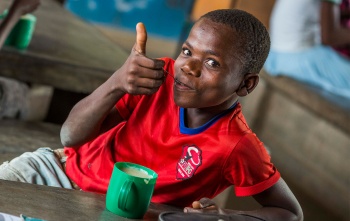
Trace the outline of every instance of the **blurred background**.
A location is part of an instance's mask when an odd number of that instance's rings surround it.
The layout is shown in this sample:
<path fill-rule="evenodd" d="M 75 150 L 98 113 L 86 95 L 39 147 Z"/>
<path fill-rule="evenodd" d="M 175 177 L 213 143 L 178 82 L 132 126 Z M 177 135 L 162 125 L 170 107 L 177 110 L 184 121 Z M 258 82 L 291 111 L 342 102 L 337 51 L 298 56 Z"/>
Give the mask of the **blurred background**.
<path fill-rule="evenodd" d="M 148 52 L 150 57 L 160 57 L 167 56 L 176 58 L 179 50 L 179 43 L 181 47 L 193 23 L 203 14 L 214 9 L 225 8 L 238 8 L 249 11 L 259 18 L 268 27 L 269 14 L 272 9 L 274 0 L 255 1 L 229 0 L 212 1 L 208 0 L 103 0 L 61 0 L 64 7 L 85 20 L 94 24 L 107 36 L 112 40 L 121 45 L 128 52 L 134 43 L 135 37 L 135 27 L 138 21 L 144 23 L 150 37 L 147 45 L 149 49 Z"/>
<path fill-rule="evenodd" d="M 350 221 L 350 167 L 348 162 L 350 157 L 350 104 L 349 100 L 328 94 L 319 89 L 285 77 L 271 77 L 262 69 L 259 85 L 250 95 L 240 100 L 243 105 L 243 111 L 251 128 L 265 144 L 271 155 L 273 161 L 298 199 L 304 211 L 305 221 Z M 276 0 L 222 0 L 218 1 L 208 0 L 52 0 L 81 20 L 94 27 L 93 32 L 98 32 L 128 54 L 135 42 L 135 27 L 137 22 L 145 23 L 148 33 L 147 51 L 146 55 L 153 58 L 164 57 L 176 58 L 179 53 L 182 43 L 186 38 L 193 23 L 206 12 L 217 9 L 232 8 L 242 9 L 253 14 L 268 28 L 271 12 Z M 57 130 L 66 118 L 73 105 L 84 97 L 110 73 L 98 72 L 104 61 L 93 62 L 99 57 L 109 63 L 108 69 L 114 70 L 114 52 L 107 49 L 111 46 L 102 41 L 101 46 L 109 45 L 102 51 L 88 39 L 90 34 L 92 40 L 96 37 L 92 32 L 79 34 L 68 28 L 70 24 L 64 23 L 61 27 L 71 31 L 65 33 L 68 42 L 70 36 L 85 37 L 81 41 L 87 44 L 79 47 L 70 42 L 66 53 L 63 42 L 47 35 L 47 31 L 54 32 L 55 28 L 59 28 L 60 19 L 47 21 L 37 20 L 40 27 L 34 34 L 33 40 L 27 51 L 36 52 L 40 50 L 41 61 L 34 64 L 39 67 L 44 59 L 55 52 L 60 55 L 71 55 L 71 64 L 60 57 L 55 63 L 48 62 L 46 66 L 35 69 L 31 73 L 34 77 L 36 72 L 45 70 L 52 66 L 58 70 L 64 62 L 69 64 L 54 76 L 51 69 L 47 73 L 48 78 L 41 81 L 51 86 L 36 85 L 39 81 L 31 79 L 25 75 L 12 75 L 21 80 L 33 81 L 30 92 L 30 112 L 41 116 L 29 117 L 24 120 L 35 120 L 57 125 Z M 241 210 L 259 208 L 251 197 L 236 198 L 233 189 L 229 188 L 214 199 L 222 207 Z M 87 57 L 91 64 L 81 59 L 87 66 L 91 65 L 91 70 L 83 66 L 82 71 L 75 62 L 79 56 L 84 57 L 85 49 L 90 46 L 97 49 Z M 12 59 L 14 53 L 12 49 L 4 48 L 1 59 Z M 65 85 L 58 87 L 58 83 L 63 73 L 67 73 Z M 74 72 L 81 79 L 73 84 L 70 76 Z M 30 71 L 32 67 L 30 63 L 24 63 L 25 71 Z M 75 88 L 84 83 L 88 84 L 88 89 Z M 19 56 L 31 56 L 30 52 L 19 52 Z M 37 11 L 44 14 L 46 5 Z M 58 137 L 55 131 L 52 139 L 56 142 Z M 9 71 L 2 71 L 5 75 L 10 76 Z M 8 129 L 4 127 L 2 133 L 8 133 Z M 19 155 L 11 152 L 8 156 Z M 91 79 L 97 80 L 93 85 Z M 35 129 L 46 129 L 41 126 Z M 8 150 L 0 150 L 4 154 Z M 79 73 L 90 72 L 85 75 Z M 95 78 L 99 74 L 104 76 Z M 85 80 L 89 74 L 89 80 Z"/>
<path fill-rule="evenodd" d="M 262 140 L 270 152 L 273 160 L 300 202 L 304 210 L 305 220 L 316 221 L 350 220 L 349 175 L 349 168 L 346 162 L 349 155 L 350 142 L 348 131 L 338 127 L 320 115 L 321 105 L 311 111 L 309 106 L 315 99 L 312 94 L 324 93 L 314 88 L 289 79 L 283 82 L 276 82 L 270 77 L 262 73 L 262 78 L 259 86 L 249 97 L 242 99 L 245 115 L 250 125 Z M 253 13 L 268 29 L 270 16 L 275 0 L 223 0 L 219 1 L 205 0 L 108 0 L 101 1 L 94 0 L 66 0 L 63 6 L 78 16 L 94 24 L 103 34 L 129 52 L 135 41 L 135 26 L 137 22 L 144 22 L 149 35 L 147 47 L 147 56 L 154 57 L 162 57 L 167 56 L 176 58 L 185 39 L 194 21 L 208 11 L 223 8 L 237 8 Z M 215 199 L 223 207 L 235 209 L 254 209 L 259 206 L 250 198 L 236 198 L 232 189 L 229 189 Z M 332 96 L 328 100 L 339 101 L 340 104 L 349 102 Z M 294 97 L 305 97 L 304 103 Z M 349 111 L 348 104 L 345 111 Z"/>

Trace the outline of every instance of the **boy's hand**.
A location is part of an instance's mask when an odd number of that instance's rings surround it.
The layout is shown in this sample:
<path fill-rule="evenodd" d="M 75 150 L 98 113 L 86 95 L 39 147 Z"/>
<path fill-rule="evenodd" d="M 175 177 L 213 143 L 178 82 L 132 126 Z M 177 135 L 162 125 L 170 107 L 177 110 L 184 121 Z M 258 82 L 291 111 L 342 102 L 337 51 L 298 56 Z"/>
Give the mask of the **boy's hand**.
<path fill-rule="evenodd" d="M 146 51 L 147 33 L 145 27 L 142 23 L 138 23 L 136 27 L 136 42 L 127 60 L 122 67 L 122 68 L 115 72 L 115 83 L 117 88 L 127 93 L 135 95 L 142 94 L 152 94 L 158 90 L 164 80 L 164 70 L 163 72 L 164 60 L 153 59 L 146 57 Z"/>
<path fill-rule="evenodd" d="M 192 208 L 190 207 L 185 207 L 184 210 L 185 213 L 208 213 L 223 214 L 223 211 L 219 208 L 217 206 L 213 201 L 208 198 L 203 198 L 198 201 L 194 201 L 192 204 Z"/>

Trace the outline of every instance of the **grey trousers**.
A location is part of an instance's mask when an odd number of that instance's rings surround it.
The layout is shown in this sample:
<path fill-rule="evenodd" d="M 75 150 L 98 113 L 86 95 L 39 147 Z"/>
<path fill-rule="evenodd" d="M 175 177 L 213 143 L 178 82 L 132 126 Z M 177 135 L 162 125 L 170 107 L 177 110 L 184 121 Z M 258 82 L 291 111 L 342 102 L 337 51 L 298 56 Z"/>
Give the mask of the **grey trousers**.
<path fill-rule="evenodd" d="M 35 184 L 66 188 L 71 189 L 73 188 L 69 178 L 66 175 L 62 166 L 63 161 L 65 161 L 65 158 L 59 159 L 57 157 L 54 153 L 52 149 L 46 147 L 42 147 L 33 152 L 26 152 L 10 161 L 7 161 L 0 165 L 0 179 L 13 181 L 17 181 Z"/>

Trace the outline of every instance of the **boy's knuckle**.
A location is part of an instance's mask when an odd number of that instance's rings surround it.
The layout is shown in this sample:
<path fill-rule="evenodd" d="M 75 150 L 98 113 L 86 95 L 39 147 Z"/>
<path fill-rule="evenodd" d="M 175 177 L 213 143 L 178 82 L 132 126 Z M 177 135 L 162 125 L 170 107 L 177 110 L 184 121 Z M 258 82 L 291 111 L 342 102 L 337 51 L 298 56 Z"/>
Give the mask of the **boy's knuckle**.
<path fill-rule="evenodd" d="M 164 66 L 165 62 L 163 60 L 155 59 L 154 62 L 154 67 L 157 68 L 162 68 Z"/>
<path fill-rule="evenodd" d="M 163 70 L 161 70 L 156 73 L 158 74 L 156 74 L 158 79 L 163 78 L 164 74 Z"/>
<path fill-rule="evenodd" d="M 129 69 L 129 71 L 131 75 L 135 75 L 137 72 L 137 68 L 135 66 L 131 66 Z"/>
<path fill-rule="evenodd" d="M 155 87 L 158 88 L 162 85 L 163 81 L 161 80 L 157 80 L 155 83 Z"/>
<path fill-rule="evenodd" d="M 136 91 L 136 87 L 134 85 L 128 84 L 126 88 L 127 91 L 131 94 L 135 93 Z"/>
<path fill-rule="evenodd" d="M 136 81 L 136 80 L 135 76 L 131 75 L 129 75 L 126 80 L 128 84 L 129 84 L 133 85 Z"/>
<path fill-rule="evenodd" d="M 151 87 L 154 88 L 158 86 L 158 84 L 156 80 L 152 80 L 154 81 L 151 81 Z"/>

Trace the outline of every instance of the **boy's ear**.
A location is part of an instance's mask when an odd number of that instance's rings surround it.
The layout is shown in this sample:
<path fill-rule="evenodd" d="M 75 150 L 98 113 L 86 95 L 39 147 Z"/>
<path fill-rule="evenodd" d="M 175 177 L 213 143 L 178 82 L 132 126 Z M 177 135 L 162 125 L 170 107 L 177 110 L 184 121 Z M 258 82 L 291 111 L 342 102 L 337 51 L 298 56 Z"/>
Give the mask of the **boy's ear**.
<path fill-rule="evenodd" d="M 257 73 L 249 73 L 244 76 L 244 80 L 242 81 L 240 86 L 236 93 L 238 96 L 243 97 L 247 95 L 253 91 L 258 84 L 259 80 L 259 74 Z"/>

